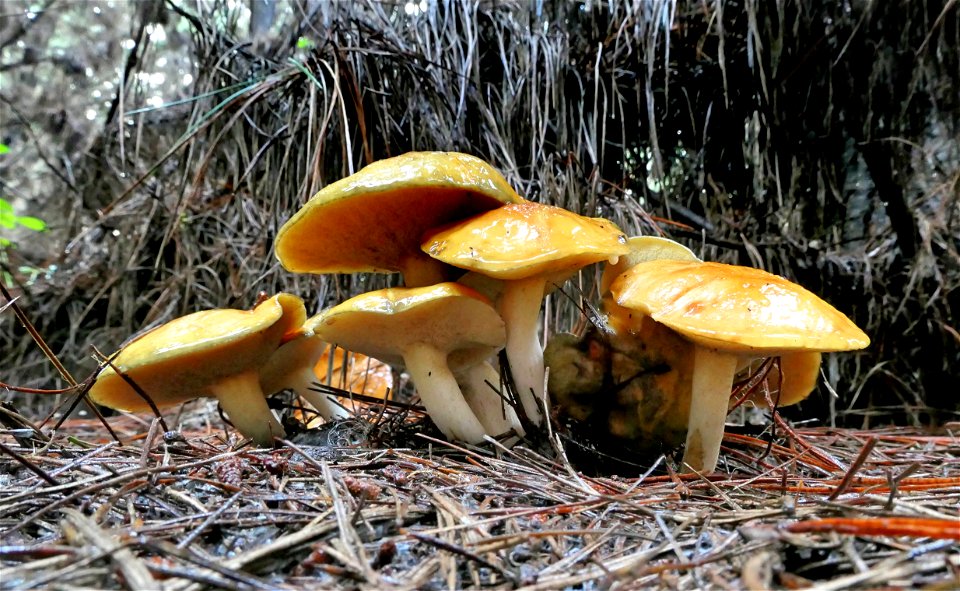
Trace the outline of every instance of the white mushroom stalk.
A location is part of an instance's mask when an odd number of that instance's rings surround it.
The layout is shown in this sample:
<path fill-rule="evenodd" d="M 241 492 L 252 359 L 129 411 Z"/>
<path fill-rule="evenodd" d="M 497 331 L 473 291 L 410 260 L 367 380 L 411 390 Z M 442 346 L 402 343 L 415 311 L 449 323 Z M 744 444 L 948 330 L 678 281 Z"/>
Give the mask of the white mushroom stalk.
<path fill-rule="evenodd" d="M 448 281 L 447 272 L 448 266 L 424 255 L 417 252 L 402 260 L 399 266 L 405 287 L 424 287 Z"/>
<path fill-rule="evenodd" d="M 210 393 L 217 398 L 222 409 L 237 430 L 260 446 L 271 446 L 276 436 L 282 438 L 286 436 L 285 430 L 268 407 L 264 393 L 259 384 L 259 374 L 254 370 L 226 377 L 207 387 Z"/>
<path fill-rule="evenodd" d="M 457 381 L 468 404 L 481 423 L 488 434 L 498 435 L 506 433 L 512 430 L 522 437 L 525 433 L 512 406 L 503 399 L 499 390 L 500 374 L 489 362 L 483 362 L 455 373 Z"/>
<path fill-rule="evenodd" d="M 683 461 L 691 470 L 702 473 L 709 473 L 715 470 L 719 456 L 734 377 L 739 357 L 735 354 L 725 353 L 708 347 L 696 346 L 694 350 L 694 370 L 692 378 L 692 394 Z"/>
<path fill-rule="evenodd" d="M 541 424 L 543 415 L 544 381 L 545 372 L 542 346 L 539 339 L 540 309 L 544 293 L 545 279 L 539 276 L 507 282 L 497 306 L 507 328 L 507 340 L 505 348 L 511 372 L 518 396 L 527 417 L 535 424 Z"/>
<path fill-rule="evenodd" d="M 447 365 L 447 353 L 439 350 L 427 343 L 413 343 L 403 351 L 402 355 L 406 368 L 415 384 L 423 405 L 433 421 L 446 437 L 471 443 L 479 443 L 483 441 L 486 430 L 467 402 L 453 373 Z"/>

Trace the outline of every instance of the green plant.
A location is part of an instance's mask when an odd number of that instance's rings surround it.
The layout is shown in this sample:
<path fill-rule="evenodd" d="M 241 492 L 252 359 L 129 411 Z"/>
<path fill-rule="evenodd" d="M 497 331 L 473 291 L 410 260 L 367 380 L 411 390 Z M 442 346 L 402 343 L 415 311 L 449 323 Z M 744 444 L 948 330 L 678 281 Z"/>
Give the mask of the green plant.
<path fill-rule="evenodd" d="M 23 227 L 34 231 L 41 232 L 46 230 L 47 226 L 45 221 L 37 217 L 17 215 L 14 211 L 13 205 L 5 199 L 0 198 L 0 227 L 9 229 L 13 229 L 19 225 Z M 0 247 L 9 247 L 14 245 L 10 239 L 0 236 Z"/>
<path fill-rule="evenodd" d="M 45 221 L 37 217 L 16 215 L 12 203 L 0 197 L 0 228 L 13 229 L 19 226 L 38 232 L 46 231 L 47 225 Z M 6 267 L 9 261 L 6 249 L 17 247 L 10 238 L 0 236 L 0 263 L 4 264 L 0 277 L 5 285 L 12 286 L 14 282 L 11 274 Z M 44 270 L 28 266 L 21 266 L 17 271 L 29 277 L 28 283 L 32 284 L 41 273 L 45 273 L 49 276 L 52 269 Z"/>

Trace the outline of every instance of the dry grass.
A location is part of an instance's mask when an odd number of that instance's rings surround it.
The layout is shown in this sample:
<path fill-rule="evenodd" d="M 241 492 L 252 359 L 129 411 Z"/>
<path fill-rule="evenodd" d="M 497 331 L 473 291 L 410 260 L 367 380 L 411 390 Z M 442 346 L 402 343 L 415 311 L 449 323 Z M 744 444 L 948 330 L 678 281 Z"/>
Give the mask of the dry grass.
<path fill-rule="evenodd" d="M 772 442 L 733 432 L 726 435 L 719 473 L 708 478 L 675 473 L 672 460 L 661 457 L 634 476 L 586 476 L 548 449 L 455 446 L 382 418 L 378 429 L 352 422 L 292 437 L 271 451 L 241 447 L 232 431 L 222 431 L 207 413 L 187 413 L 183 433 L 163 434 L 156 423 L 132 415 L 111 420 L 121 442 L 105 440 L 100 423 L 69 419 L 52 439 L 36 434 L 29 426 L 5 431 L 2 457 L 0 589 L 292 589 L 305 587 L 383 589 L 466 588 L 523 589 L 670 588 L 803 589 L 952 588 L 960 582 L 958 507 L 960 500 L 960 439 L 950 433 L 932 434 L 905 428 L 883 430 L 799 429 Z"/>

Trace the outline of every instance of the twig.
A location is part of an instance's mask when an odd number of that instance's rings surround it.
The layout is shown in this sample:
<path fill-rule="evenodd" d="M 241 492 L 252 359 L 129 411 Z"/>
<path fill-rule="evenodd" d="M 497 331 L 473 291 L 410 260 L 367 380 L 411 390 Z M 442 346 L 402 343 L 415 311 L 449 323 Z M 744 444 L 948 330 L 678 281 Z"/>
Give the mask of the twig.
<path fill-rule="evenodd" d="M 856 474 L 866 461 L 877 443 L 877 439 L 873 437 L 869 437 L 854 462 L 852 463 L 837 487 L 828 497 L 827 500 L 833 501 L 847 489 L 853 481 Z"/>
<path fill-rule="evenodd" d="M 416 532 L 406 532 L 406 535 L 418 540 L 454 554 L 461 556 L 488 568 L 498 573 L 502 577 L 514 585 L 519 585 L 519 577 L 513 573 L 500 566 L 489 561 L 469 550 L 460 546 L 447 542 L 439 538 Z"/>
<path fill-rule="evenodd" d="M 52 477 L 40 468 L 12 449 L 0 442 L 0 451 L 9 455 L 25 467 L 27 468 L 52 485 L 56 486 L 60 484 Z"/>

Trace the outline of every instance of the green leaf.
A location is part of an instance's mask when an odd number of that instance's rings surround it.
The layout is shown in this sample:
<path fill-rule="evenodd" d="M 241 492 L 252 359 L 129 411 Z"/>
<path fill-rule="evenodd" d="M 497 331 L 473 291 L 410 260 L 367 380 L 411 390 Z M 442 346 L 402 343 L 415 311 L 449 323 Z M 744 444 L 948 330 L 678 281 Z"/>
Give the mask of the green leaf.
<path fill-rule="evenodd" d="M 302 36 L 297 39 L 296 47 L 299 49 L 309 49 L 313 47 L 315 43 L 310 39 Z"/>
<path fill-rule="evenodd" d="M 11 213 L 6 211 L 0 210 L 0 226 L 10 229 L 15 228 L 17 221 L 17 216 Z"/>
<path fill-rule="evenodd" d="M 8 247 L 12 245 L 12 243 L 10 240 L 0 237 L 0 247 Z"/>
<path fill-rule="evenodd" d="M 11 203 L 4 199 L 0 197 L 0 213 L 4 213 L 8 212 L 13 213 L 14 209 Z"/>
<path fill-rule="evenodd" d="M 39 218 L 28 216 L 19 216 L 16 220 L 19 224 L 29 229 L 40 232 L 46 230 L 47 226 L 45 221 Z"/>
<path fill-rule="evenodd" d="M 8 146 L 4 143 L 0 143 L 0 155 L 6 154 L 10 151 Z"/>

